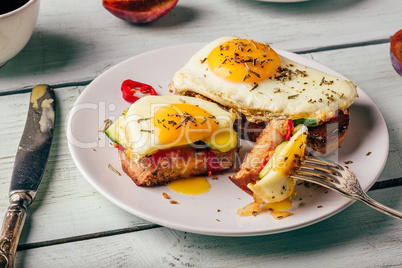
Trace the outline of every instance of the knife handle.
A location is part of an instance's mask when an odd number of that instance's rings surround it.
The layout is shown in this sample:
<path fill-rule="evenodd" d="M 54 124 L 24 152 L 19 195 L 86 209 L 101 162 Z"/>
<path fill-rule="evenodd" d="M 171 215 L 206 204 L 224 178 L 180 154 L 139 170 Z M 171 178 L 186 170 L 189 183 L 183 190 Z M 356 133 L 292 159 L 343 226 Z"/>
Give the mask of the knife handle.
<path fill-rule="evenodd" d="M 24 193 L 20 193 L 16 192 L 10 196 L 10 204 L 6 213 L 1 230 L 0 237 L 0 267 L 14 267 L 14 263 L 15 259 L 16 251 L 21 232 L 25 221 L 26 215 L 27 207 L 31 202 L 30 196 Z"/>

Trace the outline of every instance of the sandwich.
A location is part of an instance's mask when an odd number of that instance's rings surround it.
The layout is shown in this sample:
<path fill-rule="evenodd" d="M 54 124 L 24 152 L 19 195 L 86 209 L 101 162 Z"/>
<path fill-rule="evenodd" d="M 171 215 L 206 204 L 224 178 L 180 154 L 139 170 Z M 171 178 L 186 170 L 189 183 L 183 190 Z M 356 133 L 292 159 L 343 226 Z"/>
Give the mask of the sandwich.
<path fill-rule="evenodd" d="M 356 86 L 351 82 L 322 72 L 291 60 L 278 54 L 268 44 L 257 42 L 248 38 L 243 39 L 236 37 L 221 37 L 205 46 L 200 50 L 179 70 L 175 74 L 170 87 L 171 92 L 175 94 L 200 98 L 210 100 L 238 113 L 238 118 L 234 125 L 241 138 L 255 142 L 267 124 L 271 119 L 278 118 L 292 119 L 295 124 L 305 124 L 308 128 L 307 146 L 306 150 L 308 154 L 327 156 L 335 151 L 343 141 L 348 131 L 349 121 L 349 109 L 357 95 Z"/>
<path fill-rule="evenodd" d="M 196 98 L 176 95 L 172 96 L 146 96 L 139 99 L 111 125 L 104 132 L 118 145 L 122 168 L 127 175 L 139 186 L 150 186 L 166 184 L 174 180 L 193 176 L 212 175 L 232 168 L 238 149 L 238 137 L 232 126 L 237 114 L 224 110 L 215 103 Z"/>
<path fill-rule="evenodd" d="M 356 86 L 351 82 L 309 67 L 289 59 L 277 53 L 268 44 L 257 42 L 249 38 L 221 37 L 205 46 L 195 54 L 181 69 L 176 72 L 170 85 L 170 90 L 173 94 L 201 99 L 215 103 L 228 111 L 234 111 L 238 117 L 233 125 L 240 138 L 255 142 L 253 149 L 248 153 L 235 176 L 231 177 L 232 181 L 243 190 L 253 195 L 258 204 L 279 202 L 294 195 L 294 182 L 289 176 L 296 166 L 300 164 L 305 154 L 327 156 L 337 150 L 348 132 L 349 120 L 349 109 L 357 95 Z"/>

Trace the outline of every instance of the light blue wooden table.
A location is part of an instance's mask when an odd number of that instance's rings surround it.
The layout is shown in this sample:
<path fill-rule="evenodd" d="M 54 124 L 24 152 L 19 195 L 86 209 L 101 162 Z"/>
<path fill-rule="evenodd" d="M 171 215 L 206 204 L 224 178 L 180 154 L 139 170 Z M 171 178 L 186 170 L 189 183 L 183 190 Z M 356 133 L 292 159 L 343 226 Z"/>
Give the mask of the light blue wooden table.
<path fill-rule="evenodd" d="M 292 51 L 323 64 L 343 74 L 364 90 L 376 104 L 384 117 L 389 131 L 390 145 L 387 163 L 377 182 L 368 194 L 379 202 L 402 211 L 402 78 L 392 68 L 389 56 L 390 37 L 402 27 L 402 2 L 398 0 L 314 0 L 296 3 L 272 3 L 249 0 L 207 0 L 201 1 L 181 0 L 172 12 L 154 23 L 140 26 L 128 24 L 114 17 L 103 8 L 101 0 L 62 0 L 56 1 L 42 0 L 38 22 L 32 38 L 22 52 L 0 69 L 0 112 L 2 123 L 0 145 L 0 216 L 4 214 L 8 204 L 8 187 L 17 146 L 25 123 L 29 91 L 37 84 L 45 83 L 54 87 L 58 98 L 58 112 L 54 143 L 46 172 L 35 202 L 30 206 L 27 220 L 18 248 L 16 267 L 402 267 L 402 222 L 379 213 L 363 204 L 356 203 L 334 216 L 313 225 L 285 233 L 251 237 L 219 237 L 188 233 L 159 226 L 128 213 L 113 204 L 92 188 L 75 166 L 69 152 L 66 131 L 67 117 L 77 98 L 94 78 L 114 65 L 133 56 L 159 48 L 195 42 L 209 42 L 223 35 L 247 35 L 258 41 L 274 43 L 275 48 Z"/>

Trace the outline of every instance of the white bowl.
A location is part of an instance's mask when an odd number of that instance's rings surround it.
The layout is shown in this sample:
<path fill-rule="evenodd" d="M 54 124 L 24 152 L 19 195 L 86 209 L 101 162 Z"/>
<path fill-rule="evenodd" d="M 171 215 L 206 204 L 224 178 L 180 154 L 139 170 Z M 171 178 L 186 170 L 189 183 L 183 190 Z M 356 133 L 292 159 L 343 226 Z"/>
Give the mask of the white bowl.
<path fill-rule="evenodd" d="M 39 10 L 39 6 L 40 0 L 29 0 L 27 3 L 19 8 L 7 13 L 0 15 L 0 66 L 4 65 L 5 63 L 16 55 L 22 50 L 29 40 L 35 27 L 38 15 Z"/>

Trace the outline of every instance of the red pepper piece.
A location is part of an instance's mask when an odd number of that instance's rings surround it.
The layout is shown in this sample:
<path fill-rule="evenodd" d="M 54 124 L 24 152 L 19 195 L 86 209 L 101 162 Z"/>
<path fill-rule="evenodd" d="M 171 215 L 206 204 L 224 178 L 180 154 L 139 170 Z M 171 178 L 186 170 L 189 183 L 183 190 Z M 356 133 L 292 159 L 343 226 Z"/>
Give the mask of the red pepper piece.
<path fill-rule="evenodd" d="M 148 93 L 151 95 L 157 95 L 156 91 L 154 90 L 152 86 L 139 82 L 128 79 L 123 82 L 121 88 L 122 93 L 125 100 L 132 103 L 139 99 L 139 97 L 133 95 L 137 92 L 135 91 L 139 90 L 142 94 Z"/>
<path fill-rule="evenodd" d="M 157 95 L 157 94 L 153 87 L 149 85 L 141 83 L 138 83 L 140 87 L 139 89 L 141 93 L 149 93 L 151 95 Z"/>
<path fill-rule="evenodd" d="M 128 91 L 122 91 L 122 93 L 123 99 L 127 101 L 128 102 L 129 102 L 133 103 L 139 99 L 139 97 L 133 95 L 133 93 L 131 93 L 131 92 L 127 90 Z"/>
<path fill-rule="evenodd" d="M 120 144 L 116 143 L 114 143 L 114 148 L 118 148 L 118 150 L 124 151 L 124 149 Z"/>
<path fill-rule="evenodd" d="M 263 160 L 261 163 L 261 164 L 259 168 L 259 172 L 264 168 L 267 163 L 268 163 L 272 156 L 271 154 L 268 154 Z"/>
<path fill-rule="evenodd" d="M 144 94 L 145 93 L 149 93 L 150 91 L 151 86 L 139 83 L 138 83 L 137 87 L 138 85 L 140 92 Z"/>
<path fill-rule="evenodd" d="M 153 87 L 150 87 L 150 95 L 157 95 L 157 94 Z"/>
<path fill-rule="evenodd" d="M 284 139 L 285 141 L 286 139 L 286 141 L 290 139 L 292 131 L 294 130 L 293 121 L 290 119 L 288 119 L 288 131 Z"/>
<path fill-rule="evenodd" d="M 216 157 L 215 158 L 215 153 L 212 149 L 208 148 L 207 155 L 207 164 L 208 176 L 212 176 L 213 174 L 217 173 L 222 170 Z"/>

